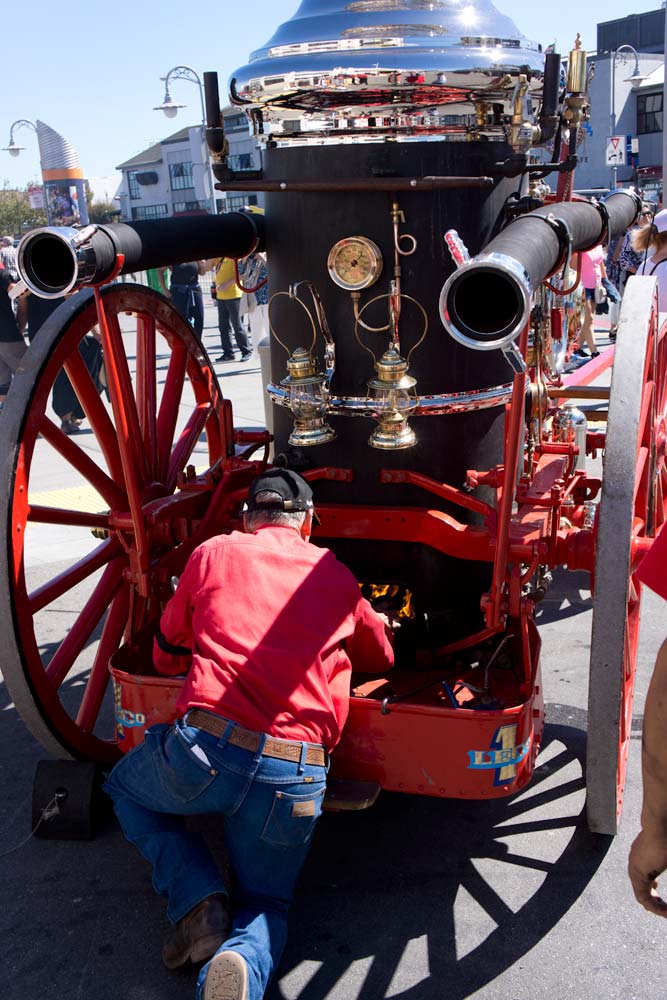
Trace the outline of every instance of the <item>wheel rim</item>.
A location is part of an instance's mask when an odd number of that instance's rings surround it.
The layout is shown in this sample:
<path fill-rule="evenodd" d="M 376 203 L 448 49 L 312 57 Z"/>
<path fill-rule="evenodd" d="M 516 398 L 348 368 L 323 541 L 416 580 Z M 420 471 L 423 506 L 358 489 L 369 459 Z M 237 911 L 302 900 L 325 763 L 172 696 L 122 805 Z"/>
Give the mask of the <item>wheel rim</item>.
<path fill-rule="evenodd" d="M 154 511 L 163 504 L 180 502 L 184 473 L 193 456 L 207 470 L 226 456 L 222 399 L 209 360 L 190 327 L 164 298 L 141 286 L 113 285 L 101 294 L 107 321 L 104 359 L 113 405 L 105 404 L 76 348 L 98 319 L 93 294 L 85 291 L 67 301 L 44 325 L 10 391 L 0 429 L 8 488 L 0 509 L 8 527 L 9 548 L 0 583 L 0 603 L 13 627 L 4 673 L 12 697 L 30 730 L 51 752 L 109 762 L 116 757 L 107 660 L 123 638 L 157 614 L 167 594 L 150 590 L 153 565 L 171 549 L 187 558 L 190 510 L 173 508 L 181 516 L 176 534 Z M 50 411 L 49 401 L 54 381 L 63 364 L 83 408 L 96 446 L 64 435 Z M 34 531 L 51 526 L 72 541 L 72 561 L 53 577 L 40 578 L 29 541 Z M 94 494 L 99 509 L 91 511 L 83 501 L 40 499 L 33 486 L 48 455 L 48 464 L 71 474 Z M 59 636 L 50 634 L 43 618 L 69 600 L 74 607 Z M 122 344 L 129 324 L 136 349 L 133 366 Z M 91 529 L 107 535 L 99 541 L 87 541 Z M 162 360 L 167 370 L 161 387 L 157 371 Z"/>
<path fill-rule="evenodd" d="M 610 398 L 601 498 L 596 525 L 596 554 L 589 690 L 587 764 L 587 807 L 589 826 L 595 832 L 615 835 L 621 815 L 632 720 L 632 710 L 641 607 L 641 586 L 633 573 L 634 550 L 638 538 L 652 537 L 665 518 L 664 459 L 664 437 L 657 433 L 664 426 L 667 401 L 667 360 L 665 330 L 659 331 L 655 280 L 641 278 L 628 281 L 621 311 Z"/>

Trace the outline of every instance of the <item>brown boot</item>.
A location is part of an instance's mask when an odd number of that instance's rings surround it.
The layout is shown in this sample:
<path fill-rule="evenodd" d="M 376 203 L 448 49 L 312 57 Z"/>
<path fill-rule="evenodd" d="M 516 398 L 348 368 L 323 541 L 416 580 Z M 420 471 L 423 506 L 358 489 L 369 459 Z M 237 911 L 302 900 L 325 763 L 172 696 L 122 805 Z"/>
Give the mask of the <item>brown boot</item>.
<path fill-rule="evenodd" d="M 215 894 L 203 900 L 173 927 L 167 932 L 162 951 L 162 961 L 170 971 L 183 965 L 189 960 L 194 964 L 203 962 L 211 958 L 224 942 L 229 933 L 230 921 L 225 898 L 222 894 Z"/>
<path fill-rule="evenodd" d="M 203 1000 L 248 1000 L 248 969 L 245 961 L 239 953 L 230 950 L 221 952 L 213 958 L 207 973 L 204 985 Z"/>

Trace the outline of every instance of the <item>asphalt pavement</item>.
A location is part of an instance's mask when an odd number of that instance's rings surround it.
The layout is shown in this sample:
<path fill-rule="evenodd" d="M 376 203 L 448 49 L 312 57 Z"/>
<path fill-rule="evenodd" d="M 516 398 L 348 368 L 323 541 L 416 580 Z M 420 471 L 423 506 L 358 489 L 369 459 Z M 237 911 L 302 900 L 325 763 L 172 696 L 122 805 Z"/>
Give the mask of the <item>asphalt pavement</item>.
<path fill-rule="evenodd" d="M 383 793 L 371 811 L 323 816 L 294 906 L 288 946 L 268 1000 L 461 1000 L 470 996 L 487 1000 L 590 1000 L 664 1000 L 666 993 L 663 947 L 666 924 L 640 910 L 631 895 L 624 867 L 640 811 L 640 749 L 641 711 L 655 653 L 664 636 L 664 604 L 649 593 L 645 594 L 627 789 L 621 833 L 613 840 L 591 837 L 585 827 L 583 777 L 591 606 L 586 574 L 558 572 L 537 616 L 543 643 L 542 669 L 548 721 L 535 779 L 527 789 L 508 800 L 468 802 Z M 3 892 L 0 931 L 6 958 L 0 966 L 0 1000 L 175 1000 L 193 996 L 195 972 L 167 973 L 160 961 L 161 939 L 166 926 L 163 903 L 152 890 L 150 870 L 110 819 L 90 842 L 30 839 L 32 782 L 37 762 L 46 756 L 16 713 L 4 685 L 0 683 L 0 876 Z M 217 366 L 224 394 L 233 400 L 237 425 L 263 426 L 261 379 L 256 357 L 246 365 Z M 64 554 L 62 543 L 35 538 L 33 554 L 52 576 Z M 213 357 L 219 352 L 212 308 L 207 305 L 205 343 Z M 224 864 L 220 829 L 208 821 L 203 827 Z M 43 490 L 71 489 L 71 483 L 56 483 L 45 467 Z"/>

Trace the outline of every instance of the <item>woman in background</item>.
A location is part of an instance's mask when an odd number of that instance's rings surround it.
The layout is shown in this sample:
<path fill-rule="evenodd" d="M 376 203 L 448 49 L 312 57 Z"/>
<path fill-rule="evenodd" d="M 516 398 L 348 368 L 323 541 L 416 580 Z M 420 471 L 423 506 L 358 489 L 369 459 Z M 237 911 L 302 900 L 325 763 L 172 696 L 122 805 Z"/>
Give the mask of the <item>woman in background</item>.
<path fill-rule="evenodd" d="M 658 282 L 659 311 L 663 312 L 667 311 L 667 210 L 662 210 L 656 214 L 653 223 L 635 231 L 632 237 L 633 249 L 642 257 L 635 273 L 655 276 Z"/>
<path fill-rule="evenodd" d="M 585 298 L 584 302 L 585 308 L 584 321 L 579 336 L 579 349 L 573 353 L 573 357 L 580 360 L 588 360 L 599 355 L 594 337 L 593 328 L 595 309 L 596 288 L 602 288 L 602 281 L 607 278 L 604 260 L 604 253 L 601 245 L 597 245 L 588 251 L 581 253 L 581 283 L 584 289 Z"/>

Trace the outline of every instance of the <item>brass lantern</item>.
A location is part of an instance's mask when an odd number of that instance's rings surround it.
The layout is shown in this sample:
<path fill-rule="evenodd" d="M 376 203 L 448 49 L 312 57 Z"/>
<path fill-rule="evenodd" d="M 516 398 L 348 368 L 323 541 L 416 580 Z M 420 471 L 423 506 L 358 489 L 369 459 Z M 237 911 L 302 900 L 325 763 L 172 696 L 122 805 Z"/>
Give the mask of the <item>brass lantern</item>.
<path fill-rule="evenodd" d="M 326 422 L 328 406 L 328 393 L 326 376 L 318 371 L 315 359 L 306 349 L 298 347 L 287 361 L 288 376 L 281 380 L 281 385 L 287 389 L 287 405 L 294 417 L 294 425 L 288 440 L 289 444 L 296 447 L 307 447 L 327 443 L 333 440 L 336 436 L 335 432 Z"/>
<path fill-rule="evenodd" d="M 284 404 L 294 416 L 294 425 L 288 440 L 289 444 L 296 447 L 309 447 L 327 443 L 335 439 L 336 433 L 326 422 L 329 405 L 329 386 L 335 365 L 335 348 L 319 295 L 311 282 L 303 281 L 290 287 L 289 292 L 277 291 L 269 301 L 269 325 L 271 333 L 288 355 L 286 366 L 289 374 L 279 383 L 285 390 Z M 312 331 L 312 341 L 309 348 L 297 347 L 292 353 L 278 335 L 271 320 L 271 307 L 276 298 L 285 296 L 291 301 L 296 303 L 306 312 Z M 317 335 L 315 316 L 325 342 L 325 374 L 318 370 L 318 363 L 313 354 Z M 313 300 L 313 313 L 298 296 L 301 285 L 309 290 Z"/>
<path fill-rule="evenodd" d="M 368 398 L 378 424 L 369 439 L 369 444 L 376 449 L 385 450 L 398 450 L 412 447 L 416 442 L 416 435 L 408 423 L 408 419 L 418 405 L 416 390 L 416 379 L 408 374 L 408 363 L 392 345 L 375 364 L 376 377 L 368 381 Z"/>
<path fill-rule="evenodd" d="M 362 348 L 370 354 L 373 359 L 376 376 L 368 381 L 367 405 L 378 425 L 369 438 L 369 446 L 386 451 L 406 449 L 416 445 L 417 436 L 407 422 L 420 403 L 416 390 L 417 380 L 408 374 L 410 358 L 426 337 L 428 326 L 428 318 L 423 306 L 414 298 L 399 291 L 398 282 L 394 280 L 389 294 L 377 296 L 368 302 L 360 309 L 355 308 L 355 338 Z M 398 335 L 398 324 L 402 301 L 413 303 L 421 314 L 423 325 L 421 334 L 408 353 L 406 358 L 402 357 Z M 370 327 L 362 319 L 363 314 L 373 303 L 387 298 L 389 305 L 389 323 L 383 327 Z M 388 331 L 390 335 L 388 347 L 379 359 L 360 337 L 359 330 L 360 325 L 365 330 L 375 333 Z"/>

